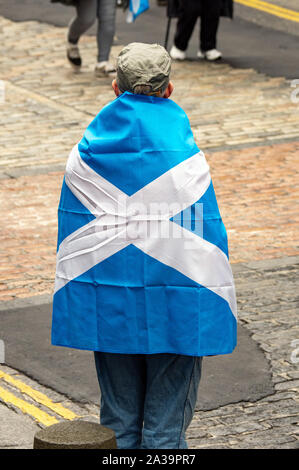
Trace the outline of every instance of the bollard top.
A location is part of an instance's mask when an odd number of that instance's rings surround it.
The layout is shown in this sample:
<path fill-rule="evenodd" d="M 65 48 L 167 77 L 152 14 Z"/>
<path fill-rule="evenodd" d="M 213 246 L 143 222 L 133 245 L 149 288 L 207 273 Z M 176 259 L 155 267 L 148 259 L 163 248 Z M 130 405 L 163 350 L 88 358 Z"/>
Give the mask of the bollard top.
<path fill-rule="evenodd" d="M 110 429 L 103 426 L 97 423 L 80 420 L 75 420 L 73 421 L 63 421 L 40 430 L 35 434 L 34 441 L 34 449 L 56 449 L 60 448 L 69 449 L 111 449 L 116 448 L 116 441 L 114 432 Z"/>

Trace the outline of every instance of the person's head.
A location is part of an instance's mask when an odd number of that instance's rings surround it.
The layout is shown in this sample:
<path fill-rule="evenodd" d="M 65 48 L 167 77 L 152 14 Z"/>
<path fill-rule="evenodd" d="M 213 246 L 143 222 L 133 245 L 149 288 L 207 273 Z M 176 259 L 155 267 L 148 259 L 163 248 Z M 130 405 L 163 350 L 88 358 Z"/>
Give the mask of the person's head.
<path fill-rule="evenodd" d="M 169 79 L 171 67 L 171 59 L 165 48 L 157 44 L 150 44 L 134 42 L 126 46 L 120 53 L 117 60 L 117 64 L 116 68 L 117 72 L 116 79 L 112 81 L 112 86 L 117 97 L 126 91 L 136 94 L 140 94 L 168 98 L 171 94 L 174 88 L 172 83 Z"/>

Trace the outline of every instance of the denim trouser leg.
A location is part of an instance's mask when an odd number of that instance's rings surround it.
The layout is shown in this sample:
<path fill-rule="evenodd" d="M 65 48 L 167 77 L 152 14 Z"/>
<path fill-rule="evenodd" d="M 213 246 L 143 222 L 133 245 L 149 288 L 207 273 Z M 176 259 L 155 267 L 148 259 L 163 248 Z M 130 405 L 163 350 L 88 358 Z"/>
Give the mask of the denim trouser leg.
<path fill-rule="evenodd" d="M 167 448 L 172 449 L 187 448 L 185 433 L 193 416 L 201 373 L 202 358 L 170 354 L 158 354 L 138 356 L 95 352 L 95 359 L 97 372 L 102 395 L 101 400 L 101 424 L 115 430 L 118 448 L 123 449 L 130 448 L 159 449 Z"/>
<path fill-rule="evenodd" d="M 142 435 L 143 411 L 145 392 L 145 372 L 144 361 L 133 356 L 129 355 L 95 352 L 95 362 L 101 393 L 100 424 L 114 430 L 116 436 L 118 449 L 136 449 L 140 447 Z"/>
<path fill-rule="evenodd" d="M 159 354 L 147 357 L 148 367 L 146 395 L 144 410 L 144 422 L 142 448 L 147 449 L 176 449 L 187 448 L 187 444 L 185 438 L 185 433 L 192 419 L 196 402 L 198 387 L 201 375 L 202 358 L 179 355 L 167 354 Z"/>

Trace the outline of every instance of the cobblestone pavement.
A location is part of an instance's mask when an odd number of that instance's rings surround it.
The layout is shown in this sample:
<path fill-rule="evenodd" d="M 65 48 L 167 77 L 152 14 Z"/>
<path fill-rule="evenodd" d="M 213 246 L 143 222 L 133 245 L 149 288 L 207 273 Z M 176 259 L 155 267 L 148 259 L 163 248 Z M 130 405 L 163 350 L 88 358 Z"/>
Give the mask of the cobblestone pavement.
<path fill-rule="evenodd" d="M 240 322 L 250 330 L 253 338 L 264 352 L 269 362 L 274 386 L 274 393 L 256 402 L 242 402 L 220 407 L 215 410 L 202 412 L 197 412 L 188 430 L 189 446 L 193 448 L 293 448 L 298 448 L 298 390 L 299 380 L 298 362 L 295 363 L 292 354 L 295 347 L 293 340 L 299 346 L 298 335 L 298 294 L 296 288 L 298 281 L 299 256 L 249 262 L 233 265 L 237 292 Z"/>
<path fill-rule="evenodd" d="M 230 257 L 235 272 L 240 322 L 247 327 L 268 358 L 275 386 L 275 393 L 255 403 L 243 402 L 208 411 L 197 411 L 188 432 L 189 445 L 193 448 L 210 447 L 254 448 L 263 447 L 297 447 L 296 424 L 298 413 L 298 364 L 291 355 L 299 334 L 296 330 L 296 266 L 298 262 L 298 212 L 295 207 L 298 196 L 297 176 L 299 148 L 299 104 L 292 101 L 290 84 L 283 78 L 271 78 L 249 70 L 234 69 L 225 64 L 212 64 L 190 61 L 174 64 L 172 78 L 176 87 L 173 98 L 188 113 L 197 143 L 207 156 L 224 223 L 228 229 Z M 2 214 L 6 217 L 1 232 L 0 301 L 13 301 L 52 293 L 54 276 L 57 226 L 56 214 L 64 166 L 70 149 L 81 137 L 86 126 L 101 107 L 113 98 L 110 78 L 95 79 L 93 72 L 95 49 L 94 38 L 87 37 L 82 40 L 84 66 L 81 74 L 73 74 L 65 62 L 65 29 L 34 22 L 15 23 L 0 17 L 0 35 L 6 35 L 0 46 L 0 78 L 5 84 L 5 101 L 0 104 L 1 117 L 0 192 Z M 26 416 L 24 427 L 28 431 L 23 441 L 13 439 L 1 441 L 3 447 L 30 447 L 33 431 L 42 424 L 33 417 Z M 52 400 L 65 404 L 79 415 L 97 419 L 98 408 L 76 404 L 57 394 Z M 0 396 L 0 414 L 17 425 L 24 412 Z M 26 393 L 1 376 L 1 372 L 13 377 L 19 375 L 13 370 L 3 366 L 0 370 L 0 387 L 24 397 Z M 117 55 L 120 47 L 113 47 L 113 56 Z M 24 382 L 30 380 L 20 373 L 19 378 Z M 43 390 L 50 398 L 54 392 Z M 41 387 L 32 381 L 32 388 Z"/>
<path fill-rule="evenodd" d="M 2 123 L 0 137 L 2 142 L 0 171 L 5 172 L 18 168 L 64 163 L 67 155 L 74 142 L 80 138 L 84 129 L 94 115 L 114 96 L 109 78 L 98 79 L 94 78 L 93 69 L 96 55 L 93 37 L 82 37 L 82 52 L 84 63 L 83 72 L 74 76 L 65 61 L 65 29 L 34 22 L 14 23 L 2 18 L 0 22 L 0 31 L 6 38 L 1 44 L 0 76 L 6 85 L 6 104 L 1 107 Z M 188 113 L 196 139 L 204 150 L 217 147 L 267 143 L 298 139 L 299 115 L 299 105 L 291 101 L 291 93 L 295 90 L 282 78 L 270 78 L 256 73 L 253 69 L 245 70 L 234 69 L 225 64 L 212 64 L 204 62 L 190 61 L 183 64 L 173 64 L 173 77 L 175 84 L 173 98 Z M 112 56 L 116 57 L 120 47 L 113 48 Z M 8 132 L 14 129 L 13 143 Z"/>

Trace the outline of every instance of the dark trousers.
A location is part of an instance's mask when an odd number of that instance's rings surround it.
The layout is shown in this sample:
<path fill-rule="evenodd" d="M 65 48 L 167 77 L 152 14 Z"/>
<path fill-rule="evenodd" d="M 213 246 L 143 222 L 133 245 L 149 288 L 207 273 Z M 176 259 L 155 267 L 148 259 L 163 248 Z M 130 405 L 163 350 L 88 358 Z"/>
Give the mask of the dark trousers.
<path fill-rule="evenodd" d="M 222 0 L 180 0 L 181 15 L 178 20 L 174 42 L 175 46 L 182 51 L 186 50 L 198 18 L 200 16 L 201 19 L 200 24 L 200 50 L 205 51 L 216 48 L 217 32 L 219 23 Z"/>

